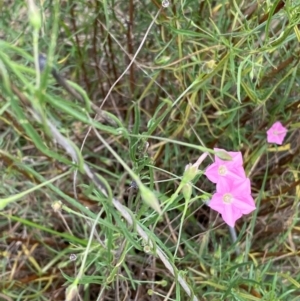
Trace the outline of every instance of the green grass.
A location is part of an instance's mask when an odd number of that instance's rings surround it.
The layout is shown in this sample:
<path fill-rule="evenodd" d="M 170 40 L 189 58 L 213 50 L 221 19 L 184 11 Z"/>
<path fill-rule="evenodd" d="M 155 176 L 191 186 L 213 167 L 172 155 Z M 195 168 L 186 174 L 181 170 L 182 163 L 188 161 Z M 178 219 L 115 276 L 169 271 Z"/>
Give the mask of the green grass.
<path fill-rule="evenodd" d="M 159 1 L 35 1 L 5 1 L 0 1 L 0 141 L 1 175 L 0 196 L 1 262 L 0 300 L 80 300 L 89 301 L 112 300 L 197 300 L 201 301 L 238 300 L 300 301 L 300 226 L 298 208 L 300 194 L 299 179 L 300 120 L 299 79 L 300 6 L 297 1 L 170 1 L 170 7 L 161 9 Z M 257 210 L 239 220 L 236 225 L 237 241 L 233 244 L 228 228 L 219 215 L 206 205 L 215 188 L 202 173 L 211 162 L 214 147 L 242 152 L 247 175 L 250 179 Z M 192 196 L 186 199 L 179 188 L 186 164 L 195 162 L 204 152 L 209 153 L 192 182 Z M 266 143 L 266 130 L 278 119 L 289 129 L 282 147 Z M 43 52 L 47 58 L 45 70 L 39 70 L 39 56 Z M 53 75 L 53 67 L 66 80 L 58 83 Z"/>

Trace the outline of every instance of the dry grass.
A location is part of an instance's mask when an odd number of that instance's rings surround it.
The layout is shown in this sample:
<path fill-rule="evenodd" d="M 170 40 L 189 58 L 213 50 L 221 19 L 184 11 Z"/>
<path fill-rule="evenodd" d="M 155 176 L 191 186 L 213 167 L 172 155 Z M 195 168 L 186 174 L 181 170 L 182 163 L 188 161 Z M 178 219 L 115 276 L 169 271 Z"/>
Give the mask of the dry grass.
<path fill-rule="evenodd" d="M 298 64 L 300 8 L 295 1 L 277 1 L 273 4 L 266 1 L 171 1 L 170 7 L 162 9 L 157 1 L 44 1 L 36 2 L 42 17 L 42 27 L 35 30 L 28 21 L 26 1 L 3 1 L 1 6 L 0 40 L 0 140 L 1 176 L 0 195 L 1 263 L 0 300 L 135 300 L 189 300 L 183 287 L 175 279 L 184 279 L 197 300 L 300 300 L 299 223 L 299 116 L 300 112 Z M 227 227 L 219 216 L 205 205 L 214 188 L 201 173 L 195 178 L 193 193 L 186 213 L 182 194 L 169 201 L 178 186 L 186 164 L 197 161 L 203 150 L 215 147 L 243 152 L 246 172 L 252 182 L 252 193 L 258 208 L 254 213 L 239 220 L 236 227 L 238 238 L 236 245 L 232 243 Z M 266 131 L 278 119 L 290 129 L 282 147 L 266 144 Z M 147 187 L 160 202 L 164 212 L 161 217 L 145 202 L 142 187 Z M 76 165 L 49 126 L 49 121 L 69 141 L 66 147 L 74 147 L 78 161 Z M 46 53 L 49 64 L 39 81 L 39 72 L 35 63 L 39 53 Z M 52 63 L 72 88 L 68 91 L 51 74 Z M 158 256 L 160 249 L 176 274 L 174 276 Z M 98 176 L 97 180 L 89 175 L 85 166 Z M 199 167 L 203 171 L 210 162 L 209 158 Z M 63 204 L 62 210 L 55 210 L 59 200 Z M 116 207 L 115 199 L 120 201 L 125 207 Z M 128 223 L 126 206 L 133 224 Z M 137 189 L 135 175 L 142 183 Z M 7 206 L 2 205 L 16 195 Z M 149 239 L 142 239 L 142 230 Z M 237 246 L 242 252 L 236 256 Z"/>

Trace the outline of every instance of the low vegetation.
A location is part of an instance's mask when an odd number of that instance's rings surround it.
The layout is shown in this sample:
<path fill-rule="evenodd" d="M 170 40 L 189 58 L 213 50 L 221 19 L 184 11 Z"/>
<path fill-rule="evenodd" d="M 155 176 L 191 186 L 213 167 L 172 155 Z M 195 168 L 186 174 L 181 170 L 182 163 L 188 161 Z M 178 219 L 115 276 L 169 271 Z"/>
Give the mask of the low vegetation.
<path fill-rule="evenodd" d="M 299 80 L 300 4 L 296 1 L 222 1 L 108 1 L 104 0 L 74 1 L 12 1 L 2 0 L 0 4 L 0 149 L 1 175 L 0 196 L 1 262 L 0 300 L 82 300 L 87 301 L 114 300 L 121 301 L 191 300 L 205 301 L 224 300 L 255 301 L 300 300 L 300 265 L 299 180 L 300 118 Z M 220 184 L 218 174 L 208 172 L 217 161 L 232 174 L 227 184 Z M 233 216 L 226 215 L 234 193 Z M 220 193 L 226 193 L 230 184 L 232 194 L 224 199 Z M 239 154 L 239 165 L 233 166 L 235 154 Z M 235 176 L 241 176 L 246 182 L 235 182 Z"/>

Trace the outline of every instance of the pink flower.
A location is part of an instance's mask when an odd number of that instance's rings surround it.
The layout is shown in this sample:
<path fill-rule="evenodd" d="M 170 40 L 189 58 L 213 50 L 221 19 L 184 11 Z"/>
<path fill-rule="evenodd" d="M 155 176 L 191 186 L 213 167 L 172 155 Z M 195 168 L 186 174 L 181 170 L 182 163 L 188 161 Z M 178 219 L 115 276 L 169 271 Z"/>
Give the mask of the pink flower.
<path fill-rule="evenodd" d="M 276 121 L 267 132 L 267 142 L 270 143 L 274 143 L 279 145 L 283 145 L 282 144 L 287 132 L 287 128 L 284 127 L 281 123 L 282 122 Z"/>
<path fill-rule="evenodd" d="M 220 152 L 224 152 L 229 155 L 233 159 L 229 161 L 222 160 L 219 157 L 215 155 L 215 162 L 208 167 L 205 172 L 205 174 L 210 181 L 214 183 L 216 183 L 222 178 L 230 178 L 234 179 L 237 178 L 241 178 L 245 179 L 246 177 L 245 172 L 243 166 L 243 161 L 241 152 L 226 152 L 226 151 L 222 149 L 214 148 L 214 151 Z"/>
<path fill-rule="evenodd" d="M 217 191 L 212 197 L 208 205 L 212 209 L 220 213 L 223 219 L 229 226 L 234 227 L 235 223 L 242 215 L 247 214 L 251 212 L 256 209 L 254 201 L 251 195 L 251 191 L 250 180 L 247 178 L 243 179 L 241 178 L 239 179 L 229 180 L 225 178 L 221 178 L 216 185 Z"/>

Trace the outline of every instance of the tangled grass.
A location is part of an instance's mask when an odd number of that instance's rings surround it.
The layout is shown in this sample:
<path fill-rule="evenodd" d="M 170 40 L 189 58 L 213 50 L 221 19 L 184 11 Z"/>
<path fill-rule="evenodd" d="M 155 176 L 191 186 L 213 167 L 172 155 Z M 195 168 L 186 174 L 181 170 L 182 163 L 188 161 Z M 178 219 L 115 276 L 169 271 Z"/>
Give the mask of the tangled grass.
<path fill-rule="evenodd" d="M 299 77 L 300 6 L 297 1 L 169 1 L 164 1 L 165 8 L 157 1 L 66 1 L 4 1 L 0 2 L 0 88 L 0 138 L 1 178 L 0 193 L 1 265 L 0 300 L 152 300 L 271 300 L 300 300 L 299 177 L 300 122 Z M 202 173 L 211 162 L 211 156 L 200 165 L 200 171 L 194 180 L 192 197 L 187 201 L 181 192 L 175 193 L 187 164 L 196 161 L 203 152 L 213 153 L 213 147 L 242 152 L 246 174 L 250 179 L 257 210 L 236 223 L 237 240 L 233 244 L 226 225 L 219 216 L 206 205 L 214 188 Z M 266 130 L 278 119 L 289 129 L 282 147 L 266 143 Z"/>

